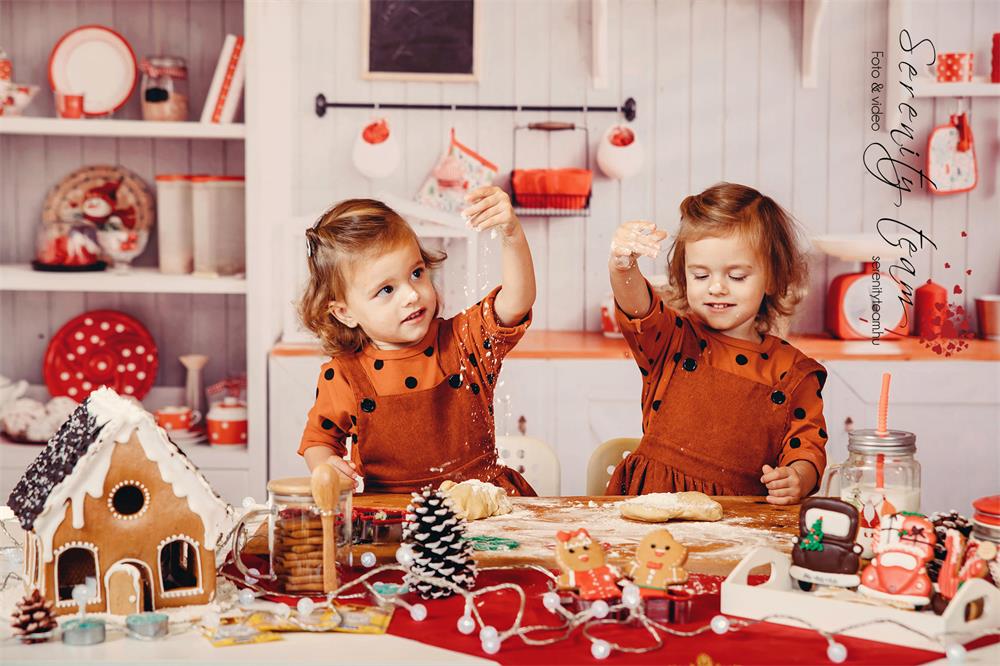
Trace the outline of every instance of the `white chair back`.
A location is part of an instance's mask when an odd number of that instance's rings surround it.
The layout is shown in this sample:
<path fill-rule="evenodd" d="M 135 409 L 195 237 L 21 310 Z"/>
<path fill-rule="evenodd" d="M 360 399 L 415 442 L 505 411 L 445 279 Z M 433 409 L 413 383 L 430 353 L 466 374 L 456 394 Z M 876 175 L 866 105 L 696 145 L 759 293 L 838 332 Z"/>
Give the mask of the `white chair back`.
<path fill-rule="evenodd" d="M 497 436 L 496 443 L 501 462 L 507 466 L 521 473 L 534 489 L 539 496 L 560 496 L 560 464 L 555 451 L 545 442 L 537 438 L 522 436 Z"/>

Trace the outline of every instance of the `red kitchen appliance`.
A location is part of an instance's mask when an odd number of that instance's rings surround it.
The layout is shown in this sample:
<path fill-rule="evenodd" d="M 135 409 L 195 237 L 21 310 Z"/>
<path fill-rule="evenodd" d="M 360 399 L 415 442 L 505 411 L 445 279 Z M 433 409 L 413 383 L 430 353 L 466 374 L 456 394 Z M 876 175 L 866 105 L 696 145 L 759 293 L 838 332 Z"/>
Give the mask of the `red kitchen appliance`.
<path fill-rule="evenodd" d="M 904 305 L 900 298 L 900 288 L 887 272 L 889 266 L 901 256 L 900 249 L 883 240 L 874 233 L 868 234 L 819 236 L 812 239 L 813 246 L 827 254 L 845 261 L 862 262 L 861 271 L 839 275 L 830 282 L 827 293 L 825 313 L 825 328 L 836 338 L 847 340 L 876 339 L 881 340 L 896 339 L 909 334 L 912 306 Z M 879 265 L 877 271 L 873 257 L 878 257 Z"/>

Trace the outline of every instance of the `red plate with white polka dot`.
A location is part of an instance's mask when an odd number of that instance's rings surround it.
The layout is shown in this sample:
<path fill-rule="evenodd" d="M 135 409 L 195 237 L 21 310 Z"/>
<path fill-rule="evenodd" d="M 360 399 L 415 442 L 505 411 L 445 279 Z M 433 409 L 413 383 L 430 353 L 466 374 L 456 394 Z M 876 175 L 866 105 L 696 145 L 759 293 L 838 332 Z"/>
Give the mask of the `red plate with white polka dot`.
<path fill-rule="evenodd" d="M 44 378 L 51 396 L 68 396 L 81 402 L 94 390 L 104 385 L 111 387 L 120 394 L 141 399 L 147 394 L 153 385 L 158 370 L 158 351 L 151 335 L 141 322 L 126 314 L 112 310 L 97 310 L 84 313 L 66 323 L 53 337 L 46 351 L 43 368 Z"/>

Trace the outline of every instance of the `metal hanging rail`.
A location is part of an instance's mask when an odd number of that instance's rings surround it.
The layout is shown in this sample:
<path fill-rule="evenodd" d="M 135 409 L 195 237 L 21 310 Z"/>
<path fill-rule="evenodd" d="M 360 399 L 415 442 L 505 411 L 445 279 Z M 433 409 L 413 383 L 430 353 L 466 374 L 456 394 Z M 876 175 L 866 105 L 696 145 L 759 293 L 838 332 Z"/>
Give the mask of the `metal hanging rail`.
<path fill-rule="evenodd" d="M 328 101 L 323 93 L 316 95 L 315 104 L 315 112 L 318 117 L 325 116 L 327 108 L 407 109 L 464 111 L 468 110 L 487 111 L 540 112 L 611 112 L 623 114 L 627 121 L 632 122 L 636 115 L 636 100 L 630 97 L 620 106 L 549 106 L 527 105 L 489 105 L 467 104 L 433 104 L 336 102 Z"/>

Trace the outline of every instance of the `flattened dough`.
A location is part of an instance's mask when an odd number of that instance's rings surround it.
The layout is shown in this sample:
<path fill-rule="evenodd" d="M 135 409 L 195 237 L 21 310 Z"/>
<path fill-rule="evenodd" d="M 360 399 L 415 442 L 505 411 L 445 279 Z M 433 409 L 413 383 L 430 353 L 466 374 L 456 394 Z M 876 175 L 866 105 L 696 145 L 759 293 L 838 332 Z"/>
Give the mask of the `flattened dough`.
<path fill-rule="evenodd" d="M 673 519 L 680 519 L 702 521 L 717 521 L 723 517 L 722 505 L 705 494 L 693 491 L 672 493 L 653 493 L 635 497 L 620 503 L 619 508 L 621 515 L 626 518 L 648 522 L 663 522 Z"/>
<path fill-rule="evenodd" d="M 509 513 L 512 511 L 512 506 L 504 489 L 490 483 L 474 479 L 470 479 L 457 484 L 449 480 L 443 481 L 439 488 L 449 496 L 456 510 L 462 513 L 468 521 Z"/>

